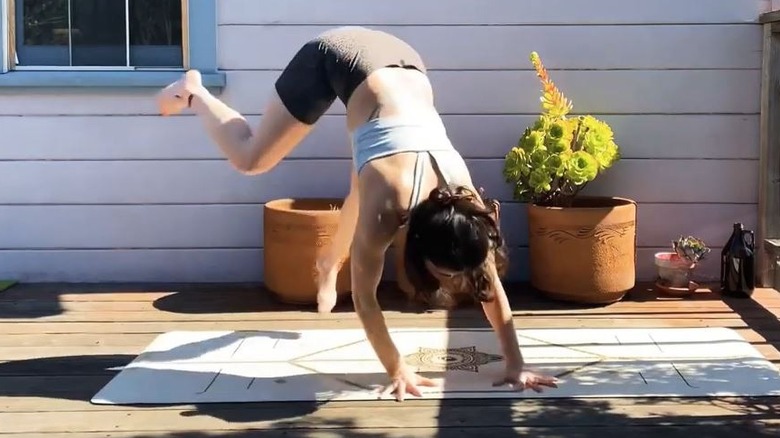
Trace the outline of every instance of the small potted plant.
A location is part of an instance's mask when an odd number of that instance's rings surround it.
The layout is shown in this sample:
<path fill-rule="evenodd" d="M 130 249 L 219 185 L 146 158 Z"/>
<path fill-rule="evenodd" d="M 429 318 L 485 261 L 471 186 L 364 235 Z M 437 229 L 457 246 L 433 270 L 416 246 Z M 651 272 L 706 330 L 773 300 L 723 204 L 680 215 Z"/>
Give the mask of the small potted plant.
<path fill-rule="evenodd" d="M 703 260 L 711 251 L 702 240 L 692 236 L 682 236 L 672 242 L 672 251 L 655 253 L 655 264 L 657 271 L 657 285 L 663 292 L 686 293 L 691 292 L 699 287 L 692 279 L 693 273 L 699 262 Z"/>
<path fill-rule="evenodd" d="M 542 84 L 541 113 L 533 125 L 526 128 L 518 142 L 506 155 L 503 173 L 507 182 L 513 185 L 514 200 L 527 203 L 528 217 L 530 279 L 533 287 L 554 299 L 595 304 L 604 304 L 618 301 L 635 286 L 636 230 L 636 203 L 630 199 L 607 196 L 582 196 L 581 191 L 620 159 L 619 149 L 610 126 L 605 122 L 590 115 L 568 116 L 574 106 L 554 84 L 537 53 L 532 52 L 530 59 Z"/>

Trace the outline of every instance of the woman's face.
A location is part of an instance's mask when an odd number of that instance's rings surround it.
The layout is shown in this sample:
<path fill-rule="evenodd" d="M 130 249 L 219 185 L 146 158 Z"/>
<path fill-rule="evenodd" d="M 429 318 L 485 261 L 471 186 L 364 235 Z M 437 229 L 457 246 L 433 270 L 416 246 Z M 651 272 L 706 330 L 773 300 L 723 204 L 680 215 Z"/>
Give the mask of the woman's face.
<path fill-rule="evenodd" d="M 448 290 L 452 293 L 465 293 L 465 278 L 463 272 L 450 270 L 435 265 L 427 259 L 425 263 L 428 270 L 436 279 L 439 283 L 442 289 Z"/>
<path fill-rule="evenodd" d="M 448 280 L 452 279 L 461 274 L 461 272 L 449 270 L 448 269 L 439 267 L 435 265 L 429 260 L 425 260 L 426 267 L 431 274 L 439 281 Z"/>

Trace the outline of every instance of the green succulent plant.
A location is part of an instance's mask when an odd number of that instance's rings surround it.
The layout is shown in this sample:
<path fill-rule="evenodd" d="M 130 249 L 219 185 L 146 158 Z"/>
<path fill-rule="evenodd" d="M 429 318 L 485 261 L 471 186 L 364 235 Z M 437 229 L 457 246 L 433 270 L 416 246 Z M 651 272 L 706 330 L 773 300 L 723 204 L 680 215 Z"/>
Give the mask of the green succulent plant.
<path fill-rule="evenodd" d="M 680 257 L 687 260 L 692 263 L 697 263 L 705 258 L 711 250 L 702 240 L 691 236 L 681 237 L 671 243 L 675 253 Z"/>
<path fill-rule="evenodd" d="M 525 129 L 516 146 L 512 147 L 505 157 L 503 173 L 507 182 L 513 184 L 513 196 L 515 200 L 551 206 L 570 206 L 575 196 L 590 182 L 620 159 L 619 148 L 615 141 L 613 132 L 608 124 L 589 115 L 567 118 L 573 105 L 557 88 L 551 80 L 537 53 L 533 52 L 530 58 L 543 85 L 542 113 L 532 126 Z"/>

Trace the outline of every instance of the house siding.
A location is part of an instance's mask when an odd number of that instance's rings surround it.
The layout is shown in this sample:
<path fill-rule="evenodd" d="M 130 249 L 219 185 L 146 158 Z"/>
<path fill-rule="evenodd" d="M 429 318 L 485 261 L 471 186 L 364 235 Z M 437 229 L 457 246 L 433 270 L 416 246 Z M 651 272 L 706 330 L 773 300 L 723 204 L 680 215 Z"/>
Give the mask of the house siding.
<path fill-rule="evenodd" d="M 650 3 L 619 0 L 493 0 L 487 3 L 472 0 L 371 2 L 360 0 L 322 0 L 315 11 L 308 0 L 289 0 L 260 8 L 255 0 L 219 0 L 218 63 L 227 76 L 227 86 L 220 97 L 256 123 L 278 73 L 302 43 L 331 26 L 365 25 L 393 32 L 413 44 L 427 61 L 438 107 L 455 144 L 466 159 L 477 184 L 504 202 L 502 224 L 512 251 L 512 280 L 528 279 L 525 205 L 512 202 L 511 189 L 502 178 L 503 156 L 538 113 L 540 86 L 527 58 L 530 51 L 538 50 L 558 87 L 574 102 L 574 112 L 594 114 L 612 124 L 623 159 L 585 190 L 589 194 L 624 196 L 639 201 L 637 274 L 642 281 L 654 277 L 652 253 L 670 248 L 671 240 L 683 233 L 703 237 L 717 252 L 728 237 L 733 221 L 754 229 L 757 223 L 761 32 L 756 18 L 770 7 L 767 0 L 658 0 Z M 266 175 L 247 177 L 234 171 L 207 137 L 199 120 L 191 115 L 163 118 L 156 115 L 152 92 L 145 90 L 2 90 L 0 102 L 0 276 L 29 281 L 263 281 L 262 204 L 279 197 L 343 197 L 349 188 L 350 151 L 342 104 L 336 102 L 310 136 L 281 164 Z M 700 272 L 711 280 L 718 276 L 718 257 L 710 257 Z"/>

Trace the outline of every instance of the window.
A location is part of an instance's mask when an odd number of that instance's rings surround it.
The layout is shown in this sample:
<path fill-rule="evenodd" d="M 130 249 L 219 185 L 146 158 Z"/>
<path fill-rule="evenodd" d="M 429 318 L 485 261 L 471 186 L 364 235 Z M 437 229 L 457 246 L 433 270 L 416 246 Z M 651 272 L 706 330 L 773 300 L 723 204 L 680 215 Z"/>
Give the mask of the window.
<path fill-rule="evenodd" d="M 0 87 L 116 86 L 155 87 L 168 84 L 186 69 L 193 68 L 202 71 L 205 86 L 220 88 L 225 85 L 225 76 L 217 69 L 217 0 L 0 0 Z M 190 34 L 188 29 L 197 29 L 196 34 Z"/>
<path fill-rule="evenodd" d="M 14 51 L 15 58 L 12 62 L 18 69 L 38 67 L 65 67 L 72 68 L 97 67 L 153 68 L 158 67 L 183 68 L 183 24 L 182 0 L 15 0 L 14 5 L 15 32 Z"/>

